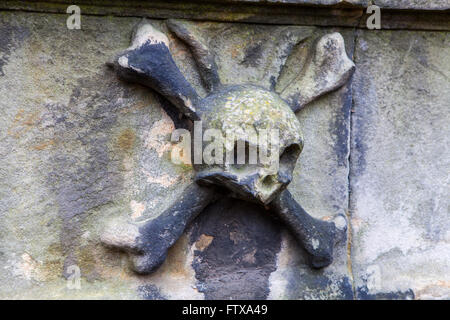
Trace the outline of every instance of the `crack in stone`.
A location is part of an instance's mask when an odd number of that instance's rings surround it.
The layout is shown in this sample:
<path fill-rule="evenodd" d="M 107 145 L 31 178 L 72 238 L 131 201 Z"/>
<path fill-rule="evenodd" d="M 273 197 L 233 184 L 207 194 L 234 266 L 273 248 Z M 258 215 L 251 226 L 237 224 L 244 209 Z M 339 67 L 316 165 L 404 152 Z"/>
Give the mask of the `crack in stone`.
<path fill-rule="evenodd" d="M 352 260 L 352 250 L 353 230 L 351 221 L 352 213 L 351 214 L 352 207 L 352 203 L 351 199 L 352 193 L 352 186 L 351 182 L 352 170 L 352 156 L 351 158 L 352 150 L 353 124 L 353 112 L 355 105 L 354 95 L 353 88 L 353 75 L 350 81 L 350 91 L 352 103 L 349 117 L 348 156 L 347 163 L 348 161 L 348 204 L 346 213 L 347 221 L 347 266 L 349 274 L 351 281 L 353 293 L 353 299 L 356 300 L 357 298 L 356 294 L 355 279 L 353 271 Z M 358 28 L 354 28 L 353 37 L 353 41 L 351 57 L 356 66 L 357 63 L 356 51 L 356 47 L 358 40 L 358 35 L 359 31 Z M 363 18 L 361 16 L 361 21 Z"/>

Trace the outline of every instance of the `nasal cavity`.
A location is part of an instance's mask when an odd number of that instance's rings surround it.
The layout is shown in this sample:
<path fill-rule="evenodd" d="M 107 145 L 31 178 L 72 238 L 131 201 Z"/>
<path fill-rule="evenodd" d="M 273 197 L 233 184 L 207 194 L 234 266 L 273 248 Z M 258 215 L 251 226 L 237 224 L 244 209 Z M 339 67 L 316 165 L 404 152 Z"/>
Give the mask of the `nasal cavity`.
<path fill-rule="evenodd" d="M 264 177 L 262 181 L 262 185 L 267 188 L 271 187 L 279 181 L 276 177 L 276 175 L 268 175 Z"/>

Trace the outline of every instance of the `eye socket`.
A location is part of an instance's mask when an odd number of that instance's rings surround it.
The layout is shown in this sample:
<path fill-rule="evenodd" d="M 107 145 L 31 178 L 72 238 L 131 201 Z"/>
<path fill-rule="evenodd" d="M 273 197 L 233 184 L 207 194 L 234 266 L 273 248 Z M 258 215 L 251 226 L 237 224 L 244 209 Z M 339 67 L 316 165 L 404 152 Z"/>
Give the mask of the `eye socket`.
<path fill-rule="evenodd" d="M 291 165 L 295 166 L 296 161 L 301 151 L 301 149 L 299 145 L 295 143 L 288 146 L 283 152 L 280 156 L 280 165 Z"/>
<path fill-rule="evenodd" d="M 232 150 L 233 154 L 233 163 L 229 164 L 236 169 L 240 169 L 247 165 L 256 164 L 259 158 L 259 146 L 252 146 L 246 141 L 235 141 L 234 146 Z M 295 166 L 296 161 L 301 151 L 301 146 L 295 143 L 285 148 L 283 152 L 280 156 L 280 165 L 289 166 Z M 256 156 L 256 163 L 250 163 L 250 157 L 253 150 Z M 272 149 L 267 150 L 268 155 L 265 155 L 270 158 Z"/>

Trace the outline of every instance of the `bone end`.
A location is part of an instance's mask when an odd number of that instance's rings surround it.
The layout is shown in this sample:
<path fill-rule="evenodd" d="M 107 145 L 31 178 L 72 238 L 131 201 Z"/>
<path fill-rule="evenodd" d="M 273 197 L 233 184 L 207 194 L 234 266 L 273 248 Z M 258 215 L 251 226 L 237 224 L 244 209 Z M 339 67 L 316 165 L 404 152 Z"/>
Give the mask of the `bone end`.
<path fill-rule="evenodd" d="M 155 28 L 144 18 L 136 27 L 133 33 L 132 39 L 132 43 L 128 50 L 132 50 L 138 48 L 142 46 L 148 42 L 151 44 L 157 44 L 161 43 L 169 47 L 169 40 L 165 34 Z"/>
<path fill-rule="evenodd" d="M 316 48 L 316 53 L 314 59 L 314 65 L 319 68 L 323 67 L 327 68 L 318 74 L 325 76 L 329 87 L 324 87 L 323 90 L 328 91 L 338 87 L 344 84 L 352 74 L 355 68 L 355 65 L 352 60 L 348 57 L 346 53 L 344 40 L 341 34 L 335 32 L 335 33 L 324 35 L 319 41 Z"/>
<path fill-rule="evenodd" d="M 323 36 L 317 43 L 313 54 L 302 72 L 300 80 L 298 84 L 286 90 L 283 95 L 291 105 L 294 112 L 301 110 L 307 104 L 317 98 L 344 85 L 349 80 L 355 69 L 355 65 L 351 59 L 346 55 L 345 44 L 342 35 L 336 32 Z"/>
<path fill-rule="evenodd" d="M 103 245 L 108 246 L 106 247 L 114 248 L 126 251 L 138 251 L 138 238 L 140 234 L 137 226 L 130 223 L 124 223 L 120 221 L 112 221 L 108 226 L 105 231 L 101 236 L 100 239 Z"/>

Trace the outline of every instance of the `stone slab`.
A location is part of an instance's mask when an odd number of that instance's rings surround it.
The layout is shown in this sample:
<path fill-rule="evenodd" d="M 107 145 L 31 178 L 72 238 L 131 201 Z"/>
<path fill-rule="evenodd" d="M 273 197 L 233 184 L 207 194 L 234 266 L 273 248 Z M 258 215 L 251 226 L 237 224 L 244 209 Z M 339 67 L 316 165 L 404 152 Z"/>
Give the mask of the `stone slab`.
<path fill-rule="evenodd" d="M 450 64 L 448 58 L 450 51 L 450 38 L 448 33 L 395 31 L 383 32 L 359 31 L 357 38 L 355 55 L 357 67 L 353 83 L 353 100 L 351 167 L 351 224 L 353 232 L 352 249 L 352 263 L 358 299 L 386 298 L 448 299 L 450 295 L 450 249 L 449 174 L 450 170 L 449 89 Z"/>

